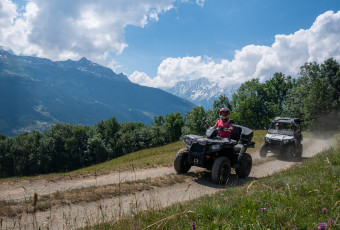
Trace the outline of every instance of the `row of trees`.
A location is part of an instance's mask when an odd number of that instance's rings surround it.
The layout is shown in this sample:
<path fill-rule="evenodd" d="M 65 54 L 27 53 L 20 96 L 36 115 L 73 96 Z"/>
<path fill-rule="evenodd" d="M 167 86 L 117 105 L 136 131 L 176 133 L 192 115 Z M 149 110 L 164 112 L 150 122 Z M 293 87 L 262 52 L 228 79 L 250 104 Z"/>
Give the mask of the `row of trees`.
<path fill-rule="evenodd" d="M 226 106 L 232 110 L 231 117 L 236 123 L 254 129 L 261 129 L 266 128 L 272 119 L 277 116 L 299 117 L 305 119 L 305 127 L 323 129 L 335 129 L 339 127 L 340 95 L 340 65 L 333 59 L 329 59 L 322 64 L 307 63 L 302 67 L 299 79 L 294 79 L 281 73 L 275 73 L 273 77 L 264 83 L 260 83 L 259 79 L 253 79 L 244 83 L 234 94 L 231 101 L 225 96 L 221 96 L 214 103 L 212 109 L 206 110 L 200 106 L 195 107 L 183 116 L 179 113 L 172 113 L 166 116 L 156 116 L 150 126 L 139 122 L 120 123 L 114 118 L 99 122 L 93 126 L 86 126 L 66 124 L 55 124 L 47 132 L 43 133 L 36 131 L 24 133 L 12 138 L 0 134 L 0 176 L 4 177 L 20 175 L 28 175 L 72 170 L 118 157 L 141 149 L 159 146 L 179 140 L 182 135 L 190 133 L 203 134 L 205 130 L 205 117 L 207 123 L 212 127 L 218 118 L 219 109 Z"/>
<path fill-rule="evenodd" d="M 23 133 L 11 138 L 4 135 L 0 135 L 0 176 L 4 177 L 20 175 L 29 175 L 45 173 L 67 171 L 76 169 L 112 159 L 141 149 L 159 146 L 178 140 L 181 134 L 181 129 L 183 125 L 183 118 L 180 113 L 172 113 L 164 118 L 161 116 L 155 118 L 155 122 L 152 126 L 148 126 L 140 122 L 119 123 L 114 117 L 108 120 L 102 121 L 93 126 L 87 126 L 67 124 L 55 124 L 45 133 L 35 131 Z"/>

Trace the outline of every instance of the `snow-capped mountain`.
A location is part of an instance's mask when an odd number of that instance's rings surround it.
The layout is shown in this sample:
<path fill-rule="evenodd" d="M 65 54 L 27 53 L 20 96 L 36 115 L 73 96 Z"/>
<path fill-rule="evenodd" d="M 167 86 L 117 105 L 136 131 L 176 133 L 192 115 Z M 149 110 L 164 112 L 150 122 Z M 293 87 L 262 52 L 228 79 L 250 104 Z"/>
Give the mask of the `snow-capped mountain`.
<path fill-rule="evenodd" d="M 164 88 L 164 90 L 179 97 L 183 98 L 190 101 L 199 106 L 203 106 L 206 109 L 211 109 L 214 101 L 218 99 L 220 95 L 224 95 L 231 99 L 232 95 L 238 88 L 238 86 L 234 86 L 227 89 L 223 89 L 219 87 L 217 83 L 210 82 L 207 78 L 200 78 L 200 79 L 188 81 L 182 81 L 177 83 L 174 87 L 168 88 Z"/>

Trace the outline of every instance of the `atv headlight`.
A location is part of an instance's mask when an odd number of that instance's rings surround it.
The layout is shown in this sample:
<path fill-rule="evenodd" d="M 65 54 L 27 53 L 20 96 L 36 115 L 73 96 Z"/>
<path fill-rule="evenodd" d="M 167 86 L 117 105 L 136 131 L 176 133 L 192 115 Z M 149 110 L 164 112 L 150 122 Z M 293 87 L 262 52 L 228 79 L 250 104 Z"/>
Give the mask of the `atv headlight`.
<path fill-rule="evenodd" d="M 185 144 L 190 146 L 192 143 L 191 139 L 187 137 L 185 139 L 184 137 L 184 142 Z"/>
<path fill-rule="evenodd" d="M 211 149 L 215 151 L 220 149 L 222 147 L 219 145 L 211 145 Z"/>
<path fill-rule="evenodd" d="M 270 143 L 271 143 L 271 139 L 267 137 L 265 137 L 265 142 Z"/>

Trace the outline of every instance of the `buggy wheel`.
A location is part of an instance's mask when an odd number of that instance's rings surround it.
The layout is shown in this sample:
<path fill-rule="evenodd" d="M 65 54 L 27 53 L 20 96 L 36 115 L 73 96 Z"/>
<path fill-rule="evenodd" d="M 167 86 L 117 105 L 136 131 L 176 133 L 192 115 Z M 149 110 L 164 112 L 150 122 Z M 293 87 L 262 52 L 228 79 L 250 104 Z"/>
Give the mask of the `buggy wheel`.
<path fill-rule="evenodd" d="M 241 159 L 240 165 L 239 167 L 235 169 L 236 173 L 240 178 L 244 178 L 248 177 L 251 171 L 252 165 L 252 158 L 248 153 L 244 153 Z"/>
<path fill-rule="evenodd" d="M 292 159 L 292 157 L 295 157 L 295 146 L 291 145 L 290 145 L 286 147 L 286 151 L 285 151 L 284 155 L 286 159 L 290 159 L 288 158 Z"/>
<path fill-rule="evenodd" d="M 229 177 L 231 170 L 231 164 L 230 160 L 226 157 L 218 157 L 215 161 L 212 168 L 212 180 L 217 184 L 225 184 L 227 181 Z"/>
<path fill-rule="evenodd" d="M 260 153 L 260 157 L 262 158 L 266 157 L 268 152 L 268 148 L 265 143 L 263 143 L 260 148 L 259 153 Z"/>
<path fill-rule="evenodd" d="M 188 155 L 183 152 L 187 150 L 187 148 L 183 148 L 179 150 L 175 158 L 174 163 L 174 168 L 177 173 L 186 173 L 190 170 L 191 166 L 188 160 Z"/>
<path fill-rule="evenodd" d="M 303 149 L 303 145 L 300 143 L 299 150 L 297 154 L 296 155 L 297 160 L 298 159 L 302 158 Z"/>

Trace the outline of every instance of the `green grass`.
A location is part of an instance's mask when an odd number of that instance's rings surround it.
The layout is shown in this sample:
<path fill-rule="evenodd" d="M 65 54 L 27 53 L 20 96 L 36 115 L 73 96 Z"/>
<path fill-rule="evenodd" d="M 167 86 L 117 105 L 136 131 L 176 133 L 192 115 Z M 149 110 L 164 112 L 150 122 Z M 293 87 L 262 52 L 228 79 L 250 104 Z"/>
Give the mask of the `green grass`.
<path fill-rule="evenodd" d="M 85 173 L 102 172 L 116 170 L 127 170 L 133 168 L 131 167 L 138 168 L 146 168 L 155 167 L 159 166 L 172 164 L 175 156 L 179 149 L 184 147 L 182 140 L 177 142 L 173 143 L 163 146 L 149 149 L 142 150 L 132 153 L 123 156 L 103 163 L 74 171 L 73 173 Z"/>
<path fill-rule="evenodd" d="M 226 189 L 211 196 L 207 196 L 188 202 L 182 203 L 163 209 L 157 209 L 137 213 L 117 222 L 111 222 L 84 229 L 192 229 L 192 223 L 196 223 L 197 229 L 318 229 L 322 222 L 326 224 L 328 229 L 339 229 L 340 205 L 340 135 L 336 135 L 338 146 L 317 155 L 313 158 L 296 164 L 289 169 L 266 178 L 250 181 L 242 186 L 230 186 Z"/>

